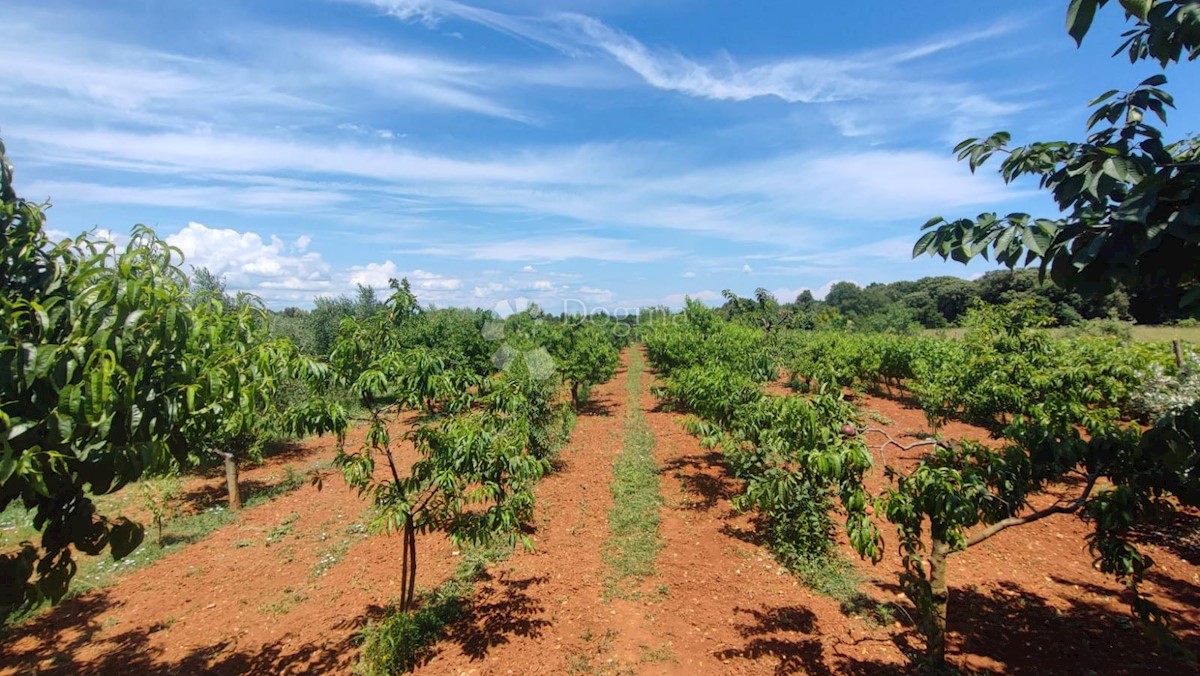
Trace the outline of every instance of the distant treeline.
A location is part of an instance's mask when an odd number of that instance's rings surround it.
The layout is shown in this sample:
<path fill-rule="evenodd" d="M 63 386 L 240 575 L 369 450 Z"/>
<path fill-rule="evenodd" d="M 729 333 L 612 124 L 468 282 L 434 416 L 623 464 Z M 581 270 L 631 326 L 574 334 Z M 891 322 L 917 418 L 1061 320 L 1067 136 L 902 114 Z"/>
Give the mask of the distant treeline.
<path fill-rule="evenodd" d="M 1029 301 L 1040 314 L 1050 317 L 1060 326 L 1073 326 L 1085 320 L 1106 319 L 1156 324 L 1196 319 L 1178 312 L 1177 294 L 1158 289 L 1135 292 L 1119 290 L 1102 297 L 1089 297 L 1040 282 L 1034 270 L 990 271 L 974 281 L 950 276 L 927 277 L 914 281 L 874 283 L 863 288 L 852 282 L 837 282 L 823 300 L 817 300 L 807 289 L 790 302 L 782 301 L 760 287 L 751 298 L 740 297 L 728 290 L 723 292 L 726 302 L 718 309 L 725 317 L 759 325 L 764 328 L 843 329 L 874 331 L 904 331 L 920 327 L 936 329 L 957 326 L 973 304 L 1005 305 L 1017 301 Z"/>
<path fill-rule="evenodd" d="M 725 317 L 765 328 L 830 329 L 873 331 L 907 331 L 920 328 L 957 327 L 973 304 L 1003 305 L 1028 299 L 1039 314 L 1052 318 L 1059 326 L 1073 326 L 1090 319 L 1107 319 L 1152 324 L 1197 320 L 1177 312 L 1177 294 L 1163 294 L 1162 290 L 1138 294 L 1119 290 L 1102 297 L 1088 297 L 1039 282 L 1036 270 L 992 271 L 975 280 L 942 276 L 861 287 L 852 282 L 836 282 L 823 300 L 817 300 L 807 289 L 790 302 L 777 298 L 761 287 L 749 299 L 724 290 L 725 303 L 717 309 Z M 292 308 L 270 313 L 273 332 L 290 337 L 306 354 L 327 355 L 343 319 L 372 316 L 382 304 L 373 288 L 360 286 L 355 296 L 317 297 L 311 310 Z M 447 342 L 473 345 L 472 354 L 487 355 L 496 347 L 483 337 L 483 327 L 492 316 L 488 311 L 477 309 L 427 307 L 427 321 L 421 324 L 420 343 L 434 345 Z M 672 313 L 667 307 L 642 308 L 639 317 L 604 318 L 629 326 L 652 316 Z M 541 314 L 534 306 L 532 313 L 550 320 L 565 318 Z M 196 280 L 210 284 L 224 286 L 220 280 Z"/>

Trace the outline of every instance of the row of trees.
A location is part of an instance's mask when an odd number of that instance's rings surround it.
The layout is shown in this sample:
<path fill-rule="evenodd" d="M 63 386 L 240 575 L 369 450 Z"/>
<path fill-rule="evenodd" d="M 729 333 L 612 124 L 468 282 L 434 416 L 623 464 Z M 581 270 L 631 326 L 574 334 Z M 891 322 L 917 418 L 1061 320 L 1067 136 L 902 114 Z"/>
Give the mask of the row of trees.
<path fill-rule="evenodd" d="M 1057 514 L 1085 514 L 1095 531 L 1087 538 L 1098 568 L 1128 585 L 1136 612 L 1156 627 L 1166 626 L 1166 618 L 1137 591 L 1153 560 L 1134 545 L 1137 525 L 1179 505 L 1200 504 L 1200 458 L 1194 438 L 1200 407 L 1194 398 L 1152 411 L 1138 408 L 1138 398 L 1152 368 L 1173 377 L 1180 374 L 1168 345 L 1130 345 L 1106 338 L 1054 339 L 1041 328 L 1049 321 L 1026 302 L 1012 305 L 972 309 L 964 339 L 795 332 L 777 344 L 783 360 L 796 371 L 791 381 L 801 390 L 810 382 L 856 388 L 903 387 L 921 407 L 936 429 L 949 420 L 965 420 L 985 426 L 1003 443 L 999 449 L 970 440 L 929 440 L 901 445 L 880 430 L 863 430 L 880 451 L 893 486 L 877 498 L 877 511 L 898 528 L 905 571 L 900 582 L 916 605 L 929 643 L 929 657 L 936 663 L 943 661 L 948 603 L 947 566 L 955 553 L 977 545 L 1004 531 Z M 930 451 L 914 469 L 888 466 L 886 452 L 893 446 L 907 450 L 926 446 Z M 1071 486 L 1059 500 L 1035 510 L 1030 502 L 1049 485 Z M 1142 415 L 1153 425 L 1148 431 L 1129 418 Z"/>
<path fill-rule="evenodd" d="M 190 277 L 182 271 L 182 255 L 141 225 L 123 248 L 86 237 L 54 243 L 45 235 L 43 206 L 19 198 L 0 144 L 0 471 L 0 511 L 17 501 L 30 511 L 41 540 L 0 555 L 0 614 L 63 597 L 76 570 L 73 553 L 127 555 L 143 541 L 143 527 L 127 519 L 98 513 L 91 498 L 117 491 L 142 477 L 214 463 L 224 463 L 231 507 L 240 509 L 239 466 L 259 458 L 271 440 L 329 432 L 339 435 L 337 464 L 349 484 L 374 500 L 381 530 L 401 532 L 406 609 L 413 602 L 416 532 L 442 528 L 458 539 L 478 540 L 500 532 L 514 533 L 533 508 L 529 486 L 548 466 L 549 457 L 570 428 L 570 407 L 585 405 L 590 387 L 611 377 L 627 333 L 609 319 L 544 318 L 535 309 L 504 320 L 484 311 L 422 309 L 405 280 L 392 280 L 390 297 L 380 302 L 372 289 L 361 289 L 357 300 L 318 301 L 314 312 L 269 313 L 254 296 L 227 294 L 222 280 L 202 269 Z M 394 434 L 412 439 L 418 458 L 405 464 L 395 453 Z M 349 450 L 344 442 L 348 427 L 361 423 L 368 428 L 361 447 Z M 376 462 L 387 465 L 385 478 L 375 477 Z"/>
<path fill-rule="evenodd" d="M 1200 401 L 1178 402 L 1153 414 L 1149 428 L 1132 421 L 1134 398 L 1151 366 L 1179 373 L 1168 345 L 1131 345 L 1109 338 L 1054 339 L 1042 328 L 1050 321 L 1027 302 L 971 310 L 963 340 L 788 330 L 773 333 L 721 319 L 715 311 L 693 301 L 679 318 L 653 322 L 642 330 L 648 354 L 665 381 L 658 393 L 665 403 L 698 416 L 687 425 L 705 444 L 722 448 L 729 468 L 747 484 L 735 503 L 760 511 L 765 538 L 781 561 L 801 574 L 833 551 L 833 511 L 841 512 L 852 547 L 876 563 L 885 555 L 879 530 L 884 520 L 896 529 L 903 568 L 899 582 L 916 609 L 917 626 L 927 640 L 927 664 L 940 669 L 946 658 L 946 628 L 951 606 L 947 572 L 954 555 L 1011 529 L 1064 513 L 1085 516 L 1092 529 L 1086 540 L 1099 571 L 1113 575 L 1128 588 L 1133 611 L 1154 631 L 1165 637 L 1171 621 L 1140 589 L 1153 560 L 1136 546 L 1138 527 L 1181 505 L 1200 507 L 1200 453 L 1195 440 L 1200 426 Z M 881 430 L 868 427 L 843 397 L 843 387 L 881 387 L 886 384 L 912 393 L 936 427 L 948 420 L 970 420 L 987 426 L 1000 441 L 994 444 L 936 438 L 901 444 Z M 789 366 L 798 395 L 767 396 L 762 384 L 776 378 L 776 362 Z M 872 496 L 863 479 L 873 465 L 872 450 L 882 459 L 889 487 Z M 887 462 L 891 448 L 929 450 L 915 466 L 899 467 Z M 1051 485 L 1064 489 L 1056 500 L 1040 497 Z"/>

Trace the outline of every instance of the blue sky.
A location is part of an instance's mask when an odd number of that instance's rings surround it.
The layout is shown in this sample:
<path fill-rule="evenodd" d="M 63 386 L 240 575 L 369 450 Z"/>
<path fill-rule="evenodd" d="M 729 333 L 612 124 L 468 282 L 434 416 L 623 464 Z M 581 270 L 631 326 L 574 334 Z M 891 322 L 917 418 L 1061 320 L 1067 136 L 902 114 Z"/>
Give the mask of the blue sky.
<path fill-rule="evenodd" d="M 1006 128 L 1018 141 L 1079 138 L 1088 100 L 1107 88 L 1130 88 L 1155 68 L 1110 58 L 1122 26 L 1119 11 L 1106 10 L 1080 50 L 1062 28 L 1066 2 L 1019 0 L 830 3 L 583 0 L 567 3 L 350 0 L 7 2 L 0 10 L 5 39 L 0 44 L 0 125 L 23 197 L 53 201 L 48 224 L 60 235 L 90 229 L 118 238 L 135 223 L 146 223 L 184 251 L 189 262 L 225 275 L 232 289 L 253 291 L 277 309 L 407 275 L 424 303 L 482 306 L 525 296 L 554 311 L 681 303 L 685 294 L 714 301 L 725 287 L 745 295 L 762 286 L 788 301 L 805 287 L 819 294 L 834 281 L 892 281 L 934 274 L 977 275 L 989 267 L 909 258 L 919 227 L 930 216 L 958 217 L 986 210 L 1051 212 L 1049 200 L 1030 185 L 1004 186 L 992 172 L 973 177 L 950 153 L 958 140 Z M 1198 130 L 1198 76 L 1188 64 L 1168 71 L 1181 111 L 1172 118 L 1173 137 Z"/>

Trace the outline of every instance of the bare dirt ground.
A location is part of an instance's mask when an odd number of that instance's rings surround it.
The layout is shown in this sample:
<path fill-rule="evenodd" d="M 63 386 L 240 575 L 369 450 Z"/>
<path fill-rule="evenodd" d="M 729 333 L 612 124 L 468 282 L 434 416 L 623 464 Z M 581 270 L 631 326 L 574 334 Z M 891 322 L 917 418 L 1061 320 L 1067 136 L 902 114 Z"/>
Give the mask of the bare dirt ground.
<path fill-rule="evenodd" d="M 70 600 L 10 632 L 0 650 L 0 673 L 297 673 L 348 671 L 357 656 L 351 638 L 366 618 L 379 613 L 398 588 L 399 541 L 383 536 L 365 537 L 362 519 L 367 506 L 337 478 L 331 478 L 320 492 L 311 484 L 243 513 L 236 521 L 204 539 L 127 576 L 114 585 Z M 422 564 L 418 578 L 420 585 L 433 586 L 448 576 L 454 560 L 444 539 L 429 537 L 419 541 Z M 332 438 L 309 440 L 290 459 L 298 468 L 334 454 Z M 243 474 L 248 483 L 263 479 L 261 473 L 278 472 L 279 460 Z M 220 495 L 222 479 L 213 478 L 207 492 Z M 415 453 L 407 444 L 400 454 Z"/>
<path fill-rule="evenodd" d="M 582 413 L 555 473 L 541 480 L 531 537 L 535 546 L 493 566 L 464 613 L 417 671 L 424 674 L 660 674 L 908 673 L 906 653 L 919 647 L 896 584 L 899 561 L 889 529 L 888 556 L 877 567 L 855 559 L 865 595 L 896 614 L 896 623 L 883 624 L 849 616 L 831 599 L 815 594 L 778 566 L 758 540 L 752 519 L 731 509 L 740 485 L 728 475 L 718 451 L 705 449 L 680 426 L 681 415 L 658 410 L 646 373 L 639 405 L 655 437 L 664 499 L 656 573 L 624 597 L 609 598 L 604 556 L 613 462 L 621 448 L 627 414 L 626 355 L 615 379 L 594 389 L 592 405 Z M 14 630 L 0 646 L 0 673 L 344 673 L 358 659 L 353 635 L 397 594 L 399 542 L 385 536 L 365 536 L 361 526 L 366 505 L 335 477 L 320 491 L 308 486 L 244 513 L 238 521 L 106 588 L 80 596 Z M 950 559 L 951 662 L 960 669 L 982 673 L 1186 673 L 1190 667 L 1170 659 L 1129 620 L 1120 586 L 1092 568 L 1083 538 L 1089 527 L 1075 516 L 1058 516 L 1009 531 Z M 1144 544 L 1156 562 L 1147 588 L 1176 617 L 1176 626 L 1191 649 L 1200 653 L 1200 515 L 1184 514 L 1145 535 Z M 922 413 L 892 399 L 864 396 L 857 402 L 875 425 L 900 440 L 928 431 Z M 431 588 L 449 577 L 457 560 L 445 538 L 430 535 L 419 540 L 419 586 Z M 332 440 L 308 441 L 290 457 L 243 474 L 247 481 L 261 480 L 287 463 L 303 466 L 332 455 Z M 985 438 L 984 430 L 955 424 L 947 434 Z M 913 463 L 921 451 L 887 453 L 892 464 Z M 870 479 L 874 490 L 884 487 L 881 471 Z"/>

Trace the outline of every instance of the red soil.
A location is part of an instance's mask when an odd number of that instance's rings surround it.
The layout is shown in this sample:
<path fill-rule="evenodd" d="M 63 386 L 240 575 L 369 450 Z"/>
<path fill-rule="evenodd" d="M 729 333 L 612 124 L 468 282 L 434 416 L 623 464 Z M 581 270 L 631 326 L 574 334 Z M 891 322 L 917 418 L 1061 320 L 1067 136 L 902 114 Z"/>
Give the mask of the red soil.
<path fill-rule="evenodd" d="M 627 598 L 605 599 L 607 565 L 603 558 L 613 461 L 620 451 L 628 412 L 624 367 L 610 383 L 594 388 L 592 406 L 580 416 L 557 472 L 541 480 L 531 537 L 536 548 L 493 566 L 465 613 L 418 672 L 431 674 L 622 673 L 906 673 L 905 651 L 917 650 L 917 638 L 905 619 L 910 606 L 897 593 L 899 562 L 890 530 L 887 558 L 878 566 L 856 561 L 867 597 L 892 609 L 899 621 L 883 627 L 843 613 L 835 601 L 813 593 L 780 569 L 757 539 L 752 518 L 734 513 L 729 502 L 741 487 L 729 477 L 718 451 L 706 450 L 680 426 L 680 415 L 658 411 L 645 374 L 640 405 L 655 436 L 664 500 L 657 571 Z M 13 631 L 0 650 L 0 674 L 45 670 L 63 673 L 255 673 L 348 672 L 357 658 L 353 634 L 398 592 L 399 541 L 385 536 L 346 535 L 346 528 L 362 515 L 367 506 L 334 478 L 319 492 L 309 486 L 244 513 L 237 522 L 107 588 L 78 597 Z M 1089 527 L 1075 516 L 1058 516 L 1007 531 L 950 559 L 951 662 L 959 668 L 986 673 L 1182 673 L 1188 671 L 1128 622 L 1120 586 L 1093 569 L 1083 539 Z M 1161 532 L 1147 534 L 1145 546 L 1157 562 L 1147 588 L 1174 617 L 1191 650 L 1200 652 L 1200 551 L 1195 534 L 1181 540 L 1178 524 L 1200 524 L 1200 515 L 1187 513 Z M 863 397 L 859 403 L 888 422 L 871 422 L 902 442 L 928 430 L 921 412 L 885 398 Z M 430 588 L 448 577 L 456 560 L 443 537 L 421 538 L 419 586 Z M 307 455 L 289 461 L 301 466 L 331 454 L 331 440 L 305 443 Z M 343 558 L 322 573 L 318 562 L 337 542 L 349 547 Z M 913 463 L 922 449 L 901 453 L 891 449 L 888 462 Z M 957 425 L 948 433 L 985 438 L 980 429 Z M 874 475 L 872 488 L 883 488 L 881 473 Z"/>

